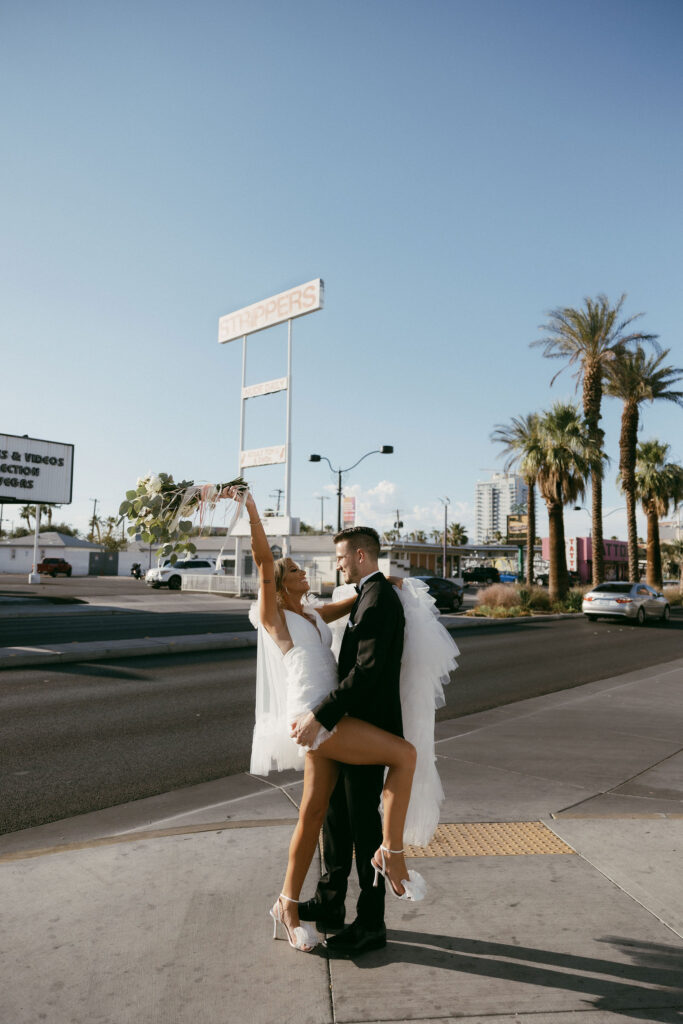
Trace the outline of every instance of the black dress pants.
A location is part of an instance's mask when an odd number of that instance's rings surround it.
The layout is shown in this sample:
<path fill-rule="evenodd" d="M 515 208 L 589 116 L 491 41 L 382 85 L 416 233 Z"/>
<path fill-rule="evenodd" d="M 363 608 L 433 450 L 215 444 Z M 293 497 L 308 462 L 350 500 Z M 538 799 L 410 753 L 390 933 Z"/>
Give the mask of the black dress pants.
<path fill-rule="evenodd" d="M 315 897 L 321 904 L 338 907 L 344 904 L 355 846 L 357 872 L 361 891 L 357 904 L 357 918 L 366 928 L 374 930 L 380 928 L 384 922 L 384 879 L 380 876 L 377 887 L 373 887 L 374 871 L 369 862 L 382 842 L 382 825 L 379 808 L 384 779 L 384 765 L 342 765 L 340 775 L 332 795 L 323 826 L 323 848 L 324 872 L 318 884 Z"/>

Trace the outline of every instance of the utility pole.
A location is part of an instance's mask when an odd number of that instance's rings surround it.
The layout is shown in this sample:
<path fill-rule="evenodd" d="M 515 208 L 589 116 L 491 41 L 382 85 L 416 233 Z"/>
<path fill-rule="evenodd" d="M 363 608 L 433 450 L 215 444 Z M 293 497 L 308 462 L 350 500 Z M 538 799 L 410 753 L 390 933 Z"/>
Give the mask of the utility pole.
<path fill-rule="evenodd" d="M 450 499 L 446 497 L 440 499 L 444 506 L 444 523 L 443 546 L 443 579 L 447 578 L 447 540 L 448 518 L 448 506 L 450 503 Z"/>
<path fill-rule="evenodd" d="M 329 496 L 315 496 L 321 503 L 321 534 L 324 533 L 324 501 L 329 500 Z"/>
<path fill-rule="evenodd" d="M 270 497 L 277 497 L 276 511 L 275 515 L 279 516 L 280 506 L 280 502 L 281 498 L 284 493 L 284 490 L 279 488 L 269 494 Z"/>
<path fill-rule="evenodd" d="M 96 513 L 96 508 L 98 501 L 97 497 L 94 499 L 89 499 L 94 503 L 93 512 L 91 523 L 91 534 L 94 542 L 95 531 Z"/>

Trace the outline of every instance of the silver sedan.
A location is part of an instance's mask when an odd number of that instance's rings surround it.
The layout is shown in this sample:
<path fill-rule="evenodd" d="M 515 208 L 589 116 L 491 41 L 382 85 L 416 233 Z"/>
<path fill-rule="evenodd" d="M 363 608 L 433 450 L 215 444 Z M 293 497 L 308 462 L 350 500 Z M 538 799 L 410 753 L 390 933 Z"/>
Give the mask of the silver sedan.
<path fill-rule="evenodd" d="M 595 621 L 599 616 L 612 617 L 624 617 L 639 625 L 643 624 L 647 618 L 658 619 L 666 624 L 670 617 L 670 607 L 664 595 L 643 582 L 634 583 L 626 582 L 606 582 L 598 585 L 584 595 L 582 609 L 588 620 Z"/>

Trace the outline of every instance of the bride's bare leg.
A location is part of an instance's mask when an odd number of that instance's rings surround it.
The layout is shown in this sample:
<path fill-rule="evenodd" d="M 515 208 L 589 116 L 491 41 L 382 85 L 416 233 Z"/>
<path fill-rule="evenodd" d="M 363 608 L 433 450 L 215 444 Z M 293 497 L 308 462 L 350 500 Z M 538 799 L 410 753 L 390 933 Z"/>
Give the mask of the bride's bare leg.
<path fill-rule="evenodd" d="M 403 847 L 403 835 L 416 761 L 416 749 L 406 740 L 361 720 L 345 716 L 339 722 L 335 733 L 323 743 L 318 750 L 308 755 L 307 759 L 329 758 L 349 764 L 382 764 L 389 768 L 383 791 L 384 812 L 383 835 L 383 845 L 390 850 L 402 851 Z M 387 871 L 398 892 L 402 892 L 401 880 L 409 878 L 403 854 L 391 855 L 385 853 Z M 377 863 L 381 862 L 378 850 L 376 855 Z"/>
<path fill-rule="evenodd" d="M 336 783 L 339 772 L 339 764 L 325 756 L 315 757 L 309 752 L 305 758 L 304 775 L 304 787 L 299 812 L 299 818 L 290 842 L 287 870 L 282 890 L 284 894 L 297 901 L 317 847 L 319 835 L 332 792 Z M 290 927 L 296 927 L 300 924 L 297 904 L 283 901 L 283 915 Z"/>

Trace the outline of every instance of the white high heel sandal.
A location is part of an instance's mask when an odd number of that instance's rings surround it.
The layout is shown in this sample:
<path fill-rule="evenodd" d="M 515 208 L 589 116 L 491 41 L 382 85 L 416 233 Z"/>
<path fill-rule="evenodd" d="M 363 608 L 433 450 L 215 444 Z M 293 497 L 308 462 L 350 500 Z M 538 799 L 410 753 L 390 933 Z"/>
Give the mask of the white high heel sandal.
<path fill-rule="evenodd" d="M 319 938 L 309 925 L 300 925 L 290 930 L 284 919 L 280 899 L 299 904 L 299 900 L 291 898 L 282 893 L 269 913 L 274 922 L 273 929 L 273 939 L 277 939 L 277 927 L 279 923 L 283 926 L 290 946 L 295 949 L 305 952 L 311 952 L 319 943 Z"/>
<path fill-rule="evenodd" d="M 381 866 L 376 863 L 375 859 L 371 857 L 371 864 L 375 872 L 373 886 L 377 887 L 379 874 L 389 882 L 391 893 L 401 900 L 418 901 L 423 899 L 427 890 L 426 882 L 421 874 L 410 869 L 408 871 L 409 878 L 401 880 L 404 891 L 399 893 L 387 872 L 385 856 L 385 852 L 391 854 L 403 854 L 404 850 L 392 850 L 382 845 L 380 846 Z"/>

